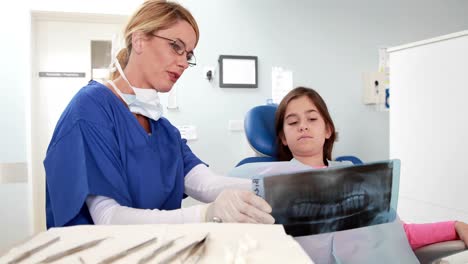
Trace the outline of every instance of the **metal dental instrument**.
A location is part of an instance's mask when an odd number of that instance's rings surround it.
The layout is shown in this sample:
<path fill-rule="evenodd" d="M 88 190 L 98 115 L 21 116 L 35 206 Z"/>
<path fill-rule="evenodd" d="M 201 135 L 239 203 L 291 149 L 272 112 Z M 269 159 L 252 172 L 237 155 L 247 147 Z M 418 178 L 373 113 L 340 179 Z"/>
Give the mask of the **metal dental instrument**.
<path fill-rule="evenodd" d="M 184 237 L 185 236 L 180 236 L 173 239 L 169 240 L 165 242 L 157 248 L 155 249 L 151 252 L 141 258 L 138 262 L 138 264 L 142 264 L 146 263 L 152 259 L 158 254 L 162 251 L 172 246 L 175 242 L 177 240 Z"/>
<path fill-rule="evenodd" d="M 99 264 L 106 264 L 111 263 L 132 253 L 156 241 L 157 241 L 157 237 L 153 237 L 138 244 L 132 247 L 122 251 L 116 254 L 110 256 L 99 262 Z"/>
<path fill-rule="evenodd" d="M 97 245 L 108 238 L 106 237 L 107 238 L 102 238 L 86 242 L 68 249 L 62 251 L 54 254 L 47 257 L 43 260 L 38 263 L 49 263 L 55 261 L 56 261 L 62 258 L 73 254 L 83 250 L 88 249 Z"/>
<path fill-rule="evenodd" d="M 9 262 L 7 263 L 9 264 L 13 264 L 18 263 L 24 260 L 34 254 L 51 245 L 59 241 L 60 239 L 60 237 L 55 237 L 51 239 L 31 249 L 24 252 Z"/>
<path fill-rule="evenodd" d="M 182 262 L 183 263 L 192 263 L 196 264 L 201 258 L 204 254 L 206 249 L 206 243 L 205 243 L 208 237 L 209 236 L 205 236 L 203 239 L 194 245 L 187 256 Z"/>
<path fill-rule="evenodd" d="M 168 263 L 173 259 L 179 255 L 177 254 L 181 254 L 187 250 L 195 245 L 197 245 L 205 242 L 208 235 L 208 233 L 199 239 L 193 241 L 169 255 L 159 262 L 160 263 Z"/>

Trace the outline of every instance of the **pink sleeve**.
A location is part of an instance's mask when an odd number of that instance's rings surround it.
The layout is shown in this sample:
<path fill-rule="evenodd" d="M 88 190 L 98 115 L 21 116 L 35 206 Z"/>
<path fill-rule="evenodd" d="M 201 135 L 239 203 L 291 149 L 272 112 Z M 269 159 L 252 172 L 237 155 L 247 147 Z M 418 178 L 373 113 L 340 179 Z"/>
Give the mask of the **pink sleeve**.
<path fill-rule="evenodd" d="M 421 247 L 427 245 L 439 242 L 448 241 L 457 239 L 457 234 L 455 228 L 455 221 L 446 221 L 448 222 L 443 222 L 420 224 L 410 224 L 404 223 L 404 228 L 406 235 L 411 247 L 413 250 Z"/>

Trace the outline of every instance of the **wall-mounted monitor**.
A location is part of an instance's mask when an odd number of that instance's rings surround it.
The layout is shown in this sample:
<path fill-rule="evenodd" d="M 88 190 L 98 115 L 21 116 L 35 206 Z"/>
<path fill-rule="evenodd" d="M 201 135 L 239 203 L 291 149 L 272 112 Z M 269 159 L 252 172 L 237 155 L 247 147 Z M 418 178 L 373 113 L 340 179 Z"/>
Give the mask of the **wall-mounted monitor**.
<path fill-rule="evenodd" d="M 258 88 L 258 61 L 257 56 L 245 56 L 223 55 L 219 55 L 219 73 L 220 87 L 225 88 Z"/>

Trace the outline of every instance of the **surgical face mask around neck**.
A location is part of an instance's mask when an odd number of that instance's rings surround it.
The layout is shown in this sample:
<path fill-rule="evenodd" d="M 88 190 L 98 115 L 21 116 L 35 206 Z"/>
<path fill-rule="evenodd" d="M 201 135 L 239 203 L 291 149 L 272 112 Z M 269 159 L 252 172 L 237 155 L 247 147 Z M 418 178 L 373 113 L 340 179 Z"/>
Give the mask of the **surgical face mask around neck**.
<path fill-rule="evenodd" d="M 150 88 L 138 88 L 131 85 L 125 75 L 117 59 L 115 59 L 115 65 L 121 76 L 134 91 L 135 95 L 131 94 L 125 94 L 120 91 L 112 81 L 108 81 L 117 93 L 118 93 L 128 106 L 132 113 L 140 114 L 156 121 L 162 116 L 163 110 L 158 94 L 157 90 Z"/>

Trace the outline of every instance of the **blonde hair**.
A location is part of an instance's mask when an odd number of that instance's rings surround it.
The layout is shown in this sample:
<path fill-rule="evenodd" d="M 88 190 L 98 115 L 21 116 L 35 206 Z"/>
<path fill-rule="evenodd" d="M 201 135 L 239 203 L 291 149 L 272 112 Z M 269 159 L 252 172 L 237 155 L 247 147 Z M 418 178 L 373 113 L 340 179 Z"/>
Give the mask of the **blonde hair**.
<path fill-rule="evenodd" d="M 199 38 L 199 28 L 192 14 L 185 8 L 178 3 L 161 0 L 146 0 L 141 6 L 130 18 L 126 26 L 124 31 L 125 45 L 126 47 L 120 50 L 116 56 L 123 69 L 125 68 L 132 50 L 132 34 L 138 31 L 142 32 L 148 36 L 152 33 L 159 30 L 168 28 L 181 20 L 187 21 L 191 25 L 195 32 L 196 36 L 196 41 L 195 46 L 198 42 Z M 111 73 L 110 79 L 113 80 L 121 76 L 117 70 Z"/>

